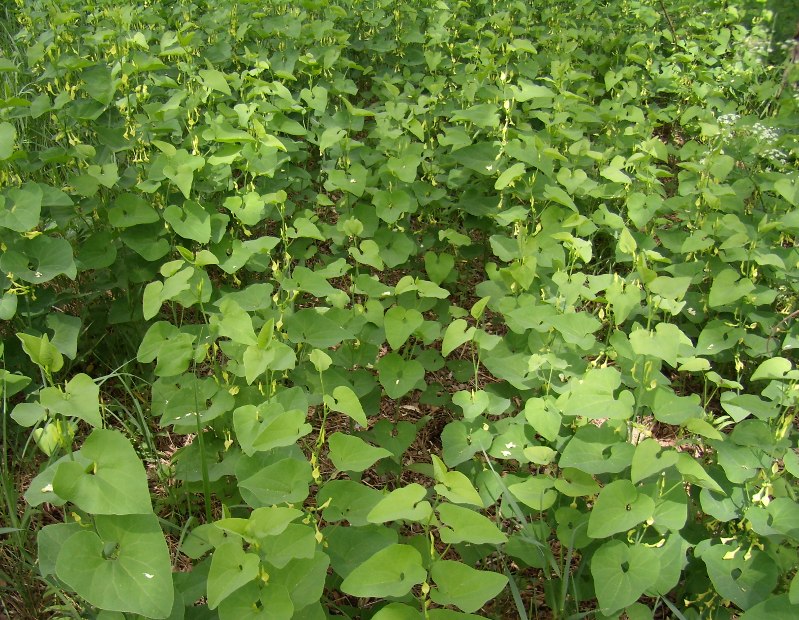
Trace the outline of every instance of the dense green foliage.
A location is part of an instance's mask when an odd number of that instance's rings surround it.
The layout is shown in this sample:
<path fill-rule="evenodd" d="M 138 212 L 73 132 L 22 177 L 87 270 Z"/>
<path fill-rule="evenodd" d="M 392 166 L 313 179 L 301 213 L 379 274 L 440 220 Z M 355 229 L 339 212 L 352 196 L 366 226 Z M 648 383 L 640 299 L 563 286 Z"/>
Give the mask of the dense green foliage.
<path fill-rule="evenodd" d="M 16 615 L 100 618 L 322 619 L 330 615 L 377 620 L 566 617 L 791 618 L 799 616 L 796 404 L 799 289 L 799 100 L 788 48 L 772 40 L 773 14 L 757 2 L 738 8 L 727 2 L 477 0 L 444 2 L 368 0 L 120 2 L 108 0 L 17 0 L 0 13 L 0 301 L 3 458 L 0 587 Z"/>

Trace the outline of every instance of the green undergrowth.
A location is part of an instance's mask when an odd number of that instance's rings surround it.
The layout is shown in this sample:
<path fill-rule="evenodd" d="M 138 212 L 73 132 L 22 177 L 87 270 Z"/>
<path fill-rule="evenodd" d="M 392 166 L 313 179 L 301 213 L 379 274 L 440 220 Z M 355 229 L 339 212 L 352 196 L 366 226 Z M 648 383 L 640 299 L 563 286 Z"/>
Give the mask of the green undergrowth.
<path fill-rule="evenodd" d="M 3 456 L 0 537 L 0 616 L 79 618 L 452 620 L 474 618 L 792 618 L 799 615 L 797 457 L 799 222 L 799 75 L 776 3 L 492 0 L 438 2 L 370 0 L 112 2 L 108 0 L 17 0 L 0 9 L 0 306 Z"/>

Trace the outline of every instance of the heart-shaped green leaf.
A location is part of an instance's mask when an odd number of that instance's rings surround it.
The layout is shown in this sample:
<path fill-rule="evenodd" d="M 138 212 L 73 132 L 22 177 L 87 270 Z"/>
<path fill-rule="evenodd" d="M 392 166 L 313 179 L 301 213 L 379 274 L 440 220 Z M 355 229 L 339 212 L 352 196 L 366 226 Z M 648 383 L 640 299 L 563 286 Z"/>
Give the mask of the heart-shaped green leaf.
<path fill-rule="evenodd" d="M 457 470 L 448 471 L 446 466 L 440 458 L 433 454 L 431 455 L 433 467 L 434 477 L 439 484 L 434 485 L 435 490 L 438 494 L 454 503 L 472 505 L 482 508 L 484 505 L 483 501 L 479 494 L 465 474 Z"/>
<path fill-rule="evenodd" d="M 52 411 L 67 416 L 82 419 L 94 427 L 102 427 L 102 419 L 100 414 L 99 397 L 99 387 L 87 374 L 79 373 L 72 378 L 67 384 L 64 393 L 56 388 L 44 388 L 40 393 L 40 404 Z"/>
<path fill-rule="evenodd" d="M 488 407 L 490 402 L 488 394 L 483 390 L 470 391 L 462 390 L 457 392 L 453 395 L 452 402 L 463 410 L 463 416 L 465 420 L 470 421 L 482 414 Z"/>
<path fill-rule="evenodd" d="M 621 479 L 613 481 L 605 486 L 599 494 L 592 510 L 588 525 L 588 535 L 594 538 L 606 538 L 616 533 L 627 531 L 642 522 L 653 517 L 655 505 L 651 497 L 639 492 L 633 483 L 628 480 Z"/>
<path fill-rule="evenodd" d="M 207 588 L 208 607 L 213 610 L 228 596 L 246 584 L 252 581 L 259 575 L 260 559 L 257 554 L 244 552 L 241 539 L 223 543 L 215 548 L 208 575 Z"/>
<path fill-rule="evenodd" d="M 277 447 L 289 446 L 312 431 L 311 425 L 306 422 L 307 412 L 298 409 L 286 411 L 277 403 L 271 403 L 257 407 L 253 405 L 245 405 L 234 410 L 233 415 L 233 422 L 237 437 L 244 453 L 250 455 L 257 451 L 267 451 Z"/>
<path fill-rule="evenodd" d="M 74 534 L 63 543 L 56 562 L 56 575 L 83 598 L 101 609 L 138 614 L 151 618 L 166 618 L 172 610 L 174 593 L 170 557 L 157 517 L 152 514 L 118 516 L 97 516 L 94 520 L 94 531 L 84 530 Z"/>
<path fill-rule="evenodd" d="M 657 441 L 648 437 L 636 446 L 632 459 L 631 480 L 634 484 L 676 464 L 678 458 L 677 453 L 672 450 L 666 450 L 661 455 L 661 448 Z"/>
<path fill-rule="evenodd" d="M 635 602 L 645 591 L 656 583 L 660 570 L 658 556 L 654 549 L 641 545 L 629 546 L 622 541 L 612 540 L 602 545 L 594 554 L 591 560 L 591 572 L 594 578 L 594 585 L 598 602 L 603 612 L 608 615 Z"/>
<path fill-rule="evenodd" d="M 409 592 L 413 586 L 420 584 L 425 580 L 427 573 L 422 564 L 421 554 L 412 546 L 401 544 L 394 544 L 379 551 L 366 561 L 353 570 L 341 584 L 341 589 L 344 593 L 354 596 L 379 598 L 403 596 Z"/>
<path fill-rule="evenodd" d="M 15 142 L 17 137 L 17 133 L 15 127 L 11 123 L 3 122 L 0 125 L 0 160 L 5 160 L 12 156 L 15 149 Z"/>
<path fill-rule="evenodd" d="M 427 489 L 416 483 L 411 484 L 393 490 L 376 504 L 368 514 L 367 519 L 372 523 L 382 523 L 402 520 L 422 522 L 426 521 L 432 513 L 432 508 L 429 502 L 425 500 Z"/>
<path fill-rule="evenodd" d="M 52 482 L 53 491 L 60 497 L 77 505 L 80 509 L 93 514 L 112 514 L 117 515 L 150 513 L 152 509 L 146 474 L 142 463 L 129 441 L 118 431 L 103 429 L 95 429 L 84 442 L 79 452 L 80 460 L 60 462 Z M 90 463 L 87 469 L 85 461 Z"/>
<path fill-rule="evenodd" d="M 241 457 L 236 466 L 235 472 L 242 497 L 249 505 L 255 508 L 264 507 L 286 503 L 300 502 L 307 498 L 312 474 L 310 463 L 296 458 L 284 458 L 266 466 L 257 458 L 260 453 L 256 453 L 253 457 Z"/>
<path fill-rule="evenodd" d="M 462 319 L 457 319 L 448 325 L 443 338 L 441 351 L 444 356 L 449 355 L 452 351 L 473 338 L 476 328 L 474 327 L 469 327 L 466 321 Z"/>
<path fill-rule="evenodd" d="M 33 363 L 39 366 L 49 373 L 56 372 L 60 370 L 63 366 L 63 357 L 56 347 L 50 342 L 47 334 L 37 337 L 29 334 L 21 333 L 17 333 L 17 336 L 22 343 L 23 349 Z"/>
<path fill-rule="evenodd" d="M 328 440 L 330 458 L 336 468 L 342 471 L 362 472 L 372 466 L 378 460 L 393 455 L 388 450 L 372 446 L 358 437 L 352 436 L 337 432 L 330 436 Z"/>
<path fill-rule="evenodd" d="M 414 389 L 424 380 L 425 371 L 422 364 L 415 360 L 405 360 L 397 354 L 392 352 L 380 358 L 376 365 L 378 370 L 379 380 L 389 398 L 397 399 Z"/>
<path fill-rule="evenodd" d="M 358 397 L 350 387 L 346 386 L 339 386 L 333 389 L 332 396 L 325 395 L 324 400 L 328 407 L 333 411 L 343 413 L 351 418 L 363 427 L 368 425 L 365 413 Z"/>
<path fill-rule="evenodd" d="M 461 562 L 446 560 L 440 560 L 433 563 L 431 570 L 431 575 L 436 584 L 436 588 L 431 590 L 430 596 L 433 601 L 441 605 L 454 605 L 468 613 L 476 611 L 482 607 L 487 601 L 495 597 L 504 589 L 508 582 L 507 576 L 494 572 L 477 570 Z"/>
<path fill-rule="evenodd" d="M 407 309 L 401 306 L 393 306 L 384 314 L 384 327 L 388 344 L 395 350 L 399 349 L 408 339 L 412 333 L 422 326 L 424 319 L 420 312 L 414 309 Z"/>
<path fill-rule="evenodd" d="M 733 543 L 713 544 L 713 540 L 708 538 L 700 542 L 696 547 L 694 552 L 695 556 L 701 558 L 707 567 L 707 572 L 717 592 L 745 610 L 769 598 L 777 583 L 779 571 L 778 566 L 769 555 L 756 548 L 740 548 Z"/>
<path fill-rule="evenodd" d="M 4 195 L 0 195 L 0 228 L 5 228 L 22 233 L 32 230 L 38 225 L 43 201 L 43 190 L 35 184 L 26 184 L 21 187 L 9 189 Z"/>
<path fill-rule="evenodd" d="M 437 510 L 442 523 L 448 527 L 439 527 L 439 535 L 445 544 L 454 544 L 465 542 L 476 544 L 502 544 L 508 541 L 507 537 L 491 520 L 474 510 L 453 504 L 445 503 L 439 506 Z"/>
<path fill-rule="evenodd" d="M 74 280 L 77 274 L 77 268 L 73 256 L 72 247 L 68 241 L 62 238 L 40 235 L 30 239 L 26 237 L 20 239 L 6 250 L 0 257 L 0 269 L 8 273 L 12 273 L 21 280 L 34 284 L 41 284 L 47 282 L 60 275 L 64 275 Z"/>

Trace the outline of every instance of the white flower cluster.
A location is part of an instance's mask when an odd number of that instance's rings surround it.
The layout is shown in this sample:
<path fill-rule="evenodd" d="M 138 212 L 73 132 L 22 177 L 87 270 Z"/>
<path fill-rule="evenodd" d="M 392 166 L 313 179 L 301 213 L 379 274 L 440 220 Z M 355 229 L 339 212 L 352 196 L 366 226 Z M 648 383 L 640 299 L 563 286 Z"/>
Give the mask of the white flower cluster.
<path fill-rule="evenodd" d="M 765 126 L 764 124 L 758 122 L 753 125 L 750 132 L 761 142 L 773 143 L 778 139 L 780 134 L 778 130 L 774 128 Z"/>
<path fill-rule="evenodd" d="M 740 115 L 735 113 L 729 113 L 721 115 L 717 118 L 719 125 L 724 126 L 732 126 L 736 124 L 739 119 L 740 121 Z"/>
<path fill-rule="evenodd" d="M 764 158 L 772 160 L 781 165 L 785 165 L 787 162 L 787 154 L 779 149 L 773 148 L 763 150 L 762 155 Z"/>
<path fill-rule="evenodd" d="M 753 37 L 748 37 L 745 42 L 745 43 L 750 50 L 756 54 L 765 55 L 769 54 L 773 52 L 773 48 L 769 41 Z"/>

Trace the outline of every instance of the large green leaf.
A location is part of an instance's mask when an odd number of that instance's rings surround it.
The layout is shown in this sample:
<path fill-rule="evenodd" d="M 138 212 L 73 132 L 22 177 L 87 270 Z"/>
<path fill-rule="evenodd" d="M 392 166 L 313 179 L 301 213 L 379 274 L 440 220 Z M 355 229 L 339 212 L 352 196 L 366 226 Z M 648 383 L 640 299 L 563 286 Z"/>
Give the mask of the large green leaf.
<path fill-rule="evenodd" d="M 427 572 L 422 565 L 422 559 L 420 553 L 413 547 L 402 544 L 395 544 L 384 548 L 376 553 L 352 571 L 344 580 L 341 585 L 341 590 L 345 593 L 353 596 L 378 598 L 403 596 L 409 592 L 412 587 L 419 584 L 425 580 Z"/>
<path fill-rule="evenodd" d="M 711 308 L 715 308 L 732 304 L 751 292 L 755 286 L 749 278 L 740 278 L 737 271 L 728 268 L 719 273 L 713 280 L 708 297 L 708 302 Z"/>
<path fill-rule="evenodd" d="M 92 514 L 109 514 L 118 515 L 151 513 L 151 505 L 147 477 L 142 462 L 128 440 L 117 430 L 95 429 L 84 442 L 77 454 L 81 459 L 59 462 L 51 485 L 56 495 L 73 503 L 81 509 Z"/>
<path fill-rule="evenodd" d="M 443 338 L 441 350 L 443 356 L 448 356 L 454 350 L 466 342 L 470 341 L 474 336 L 476 329 L 475 327 L 469 327 L 465 320 L 461 319 L 457 319 L 448 325 Z"/>
<path fill-rule="evenodd" d="M 432 460 L 434 477 L 438 483 L 434 487 L 436 492 L 454 503 L 472 505 L 482 508 L 484 507 L 484 503 L 480 495 L 466 475 L 459 471 L 454 470 L 448 471 L 446 466 L 440 458 L 433 454 L 431 456 Z"/>
<path fill-rule="evenodd" d="M 390 451 L 370 445 L 358 437 L 351 436 L 338 432 L 328 437 L 328 444 L 330 451 L 330 458 L 336 468 L 342 471 L 362 472 L 370 467 L 378 460 L 393 455 Z"/>
<path fill-rule="evenodd" d="M 365 413 L 359 399 L 353 390 L 346 386 L 339 386 L 333 389 L 332 396 L 328 395 L 324 395 L 324 400 L 328 407 L 333 411 L 343 413 L 351 418 L 363 427 L 368 425 Z"/>
<path fill-rule="evenodd" d="M 257 451 L 267 451 L 273 448 L 292 445 L 300 438 L 312 432 L 312 426 L 306 422 L 307 411 L 296 409 L 287 411 L 278 403 L 271 403 L 259 406 L 251 405 L 245 405 L 234 410 L 233 415 L 233 422 L 237 437 L 244 453 L 250 455 Z"/>
<path fill-rule="evenodd" d="M 209 608 L 214 609 L 227 597 L 235 591 L 256 578 L 259 572 L 260 560 L 258 554 L 246 552 L 243 548 L 241 540 L 233 540 L 219 545 L 214 551 L 208 576 L 207 591 L 208 604 Z"/>
<path fill-rule="evenodd" d="M 589 424 L 578 429 L 575 434 L 563 450 L 559 462 L 560 468 L 575 468 L 590 474 L 611 473 L 617 473 L 630 466 L 635 448 L 624 440 L 611 428 L 606 424 L 600 427 Z"/>
<path fill-rule="evenodd" d="M 433 563 L 431 569 L 431 575 L 436 584 L 436 588 L 432 589 L 430 595 L 433 601 L 442 605 L 454 605 L 468 613 L 476 611 L 482 607 L 486 602 L 495 597 L 504 589 L 508 582 L 507 576 L 494 572 L 477 570 L 461 562 L 446 560 L 440 560 Z"/>
<path fill-rule="evenodd" d="M 601 490 L 591 511 L 587 533 L 593 538 L 606 538 L 616 533 L 627 531 L 643 521 L 652 518 L 655 508 L 653 498 L 639 492 L 633 483 L 628 480 L 620 479 L 609 483 Z"/>
<path fill-rule="evenodd" d="M 656 583 L 660 572 L 658 556 L 654 549 L 640 544 L 629 546 L 622 541 L 612 540 L 605 543 L 596 551 L 591 559 L 591 568 L 597 599 L 604 614 L 608 615 L 635 602 L 645 591 Z"/>
<path fill-rule="evenodd" d="M 421 363 L 414 359 L 406 360 L 397 354 L 392 352 L 380 358 L 377 363 L 378 374 L 380 382 L 389 398 L 398 399 L 417 387 L 424 379 L 425 370 Z"/>
<path fill-rule="evenodd" d="M 85 84 L 85 89 L 91 98 L 102 104 L 107 105 L 111 102 L 119 80 L 115 79 L 111 70 L 106 66 L 96 65 L 86 69 L 80 74 Z"/>
<path fill-rule="evenodd" d="M 71 279 L 75 279 L 78 270 L 73 257 L 72 247 L 68 241 L 62 238 L 40 235 L 31 239 L 27 238 L 22 238 L 8 248 L 0 257 L 0 269 L 15 276 L 23 281 L 34 284 L 41 284 L 49 281 L 60 275 L 65 275 Z"/>
<path fill-rule="evenodd" d="M 334 525 L 328 527 L 323 530 L 326 546 L 326 551 L 330 556 L 332 568 L 340 577 L 345 578 L 349 575 L 351 571 L 382 549 L 398 543 L 398 533 L 390 527 L 370 524 L 362 527 L 338 527 Z"/>
<path fill-rule="evenodd" d="M 6 122 L 2 122 L 0 125 L 0 160 L 7 160 L 13 153 L 17 136 L 17 132 L 14 126 L 10 123 Z"/>
<path fill-rule="evenodd" d="M 16 232 L 26 232 L 34 229 L 38 225 L 43 201 L 43 190 L 35 184 L 26 184 L 20 187 L 7 190 L 5 194 L 0 196 L 0 228 L 6 228 Z"/>
<path fill-rule="evenodd" d="M 352 480 L 334 480 L 327 481 L 317 494 L 317 502 L 324 507 L 323 516 L 327 522 L 337 522 L 345 520 L 352 526 L 358 527 L 370 524 L 367 517 L 372 509 L 383 498 L 383 494 L 378 490 Z"/>
<path fill-rule="evenodd" d="M 21 342 L 23 349 L 33 363 L 50 373 L 59 371 L 63 366 L 63 358 L 60 352 L 49 340 L 47 333 L 39 337 L 24 333 L 16 333 L 17 336 Z"/>
<path fill-rule="evenodd" d="M 393 490 L 376 504 L 367 515 L 367 519 L 373 523 L 380 523 L 403 520 L 421 522 L 427 522 L 432 513 L 432 507 L 426 499 L 427 489 L 416 483 L 410 484 Z"/>
<path fill-rule="evenodd" d="M 294 616 L 295 609 L 289 592 L 285 586 L 277 584 L 260 584 L 256 581 L 252 581 L 228 595 L 220 602 L 218 608 L 219 620 L 291 620 Z"/>
<path fill-rule="evenodd" d="M 713 544 L 714 540 L 704 539 L 695 549 L 695 556 L 701 558 L 707 567 L 708 575 L 719 594 L 745 610 L 769 598 L 777 583 L 779 570 L 777 566 L 767 553 L 755 548 L 743 548 L 732 543 Z"/>
<path fill-rule="evenodd" d="M 452 544 L 464 542 L 476 544 L 501 544 L 507 542 L 507 537 L 490 519 L 476 511 L 450 503 L 444 503 L 439 506 L 437 510 L 443 526 L 439 528 L 439 535 L 443 543 Z"/>
<path fill-rule="evenodd" d="M 152 514 L 117 516 L 97 516 L 94 520 L 94 530 L 83 530 L 72 535 L 62 546 L 56 562 L 56 575 L 90 603 L 102 609 L 140 614 L 150 618 L 167 618 L 173 607 L 173 590 L 171 563 L 168 550 L 156 516 Z"/>
<path fill-rule="evenodd" d="M 296 458 L 284 458 L 266 466 L 262 466 L 256 455 L 250 458 L 242 457 L 236 467 L 236 476 L 239 482 L 238 486 L 243 498 L 250 506 L 257 507 L 269 506 L 278 504 L 300 502 L 307 498 L 312 474 L 310 462 Z"/>
<path fill-rule="evenodd" d="M 68 381 L 63 392 L 57 388 L 44 388 L 40 393 L 40 404 L 52 412 L 81 419 L 85 421 L 94 427 L 100 427 L 102 423 L 99 400 L 99 387 L 87 374 L 79 373 Z"/>
<path fill-rule="evenodd" d="M 313 309 L 307 308 L 298 311 L 284 320 L 289 340 L 295 343 L 304 342 L 316 348 L 325 349 L 334 346 L 353 336 L 339 324 L 328 318 L 323 313 Z"/>
<path fill-rule="evenodd" d="M 420 312 L 414 309 L 407 309 L 401 306 L 393 306 L 384 314 L 384 325 L 387 341 L 393 350 L 399 349 L 418 328 L 422 326 L 424 320 Z"/>

